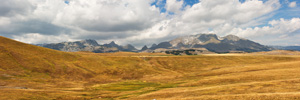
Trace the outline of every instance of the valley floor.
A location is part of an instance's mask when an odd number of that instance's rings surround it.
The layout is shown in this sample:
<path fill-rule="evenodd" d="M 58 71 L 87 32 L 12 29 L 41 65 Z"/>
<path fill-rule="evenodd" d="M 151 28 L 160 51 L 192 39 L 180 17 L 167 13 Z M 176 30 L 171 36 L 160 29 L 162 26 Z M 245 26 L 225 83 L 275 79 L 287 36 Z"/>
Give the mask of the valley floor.
<path fill-rule="evenodd" d="M 15 76 L 10 73 L 0 73 L 0 100 L 18 99 L 27 100 L 55 99 L 60 100 L 78 100 L 82 99 L 105 100 L 125 99 L 134 100 L 208 100 L 214 99 L 234 100 L 259 100 L 263 99 L 272 100 L 289 100 L 291 99 L 300 100 L 300 55 L 270 55 L 248 54 L 233 54 L 186 56 L 154 55 L 108 54 L 80 53 L 75 54 L 81 56 L 74 61 L 76 66 L 93 74 L 85 79 L 68 79 L 68 74 L 65 78 L 58 77 L 54 77 L 50 75 L 38 74 L 43 76 L 38 77 L 34 76 Z M 92 64 L 98 60 L 105 60 L 105 61 Z M 89 62 L 89 64 L 85 64 L 82 62 Z M 102 63 L 100 67 L 96 64 Z"/>

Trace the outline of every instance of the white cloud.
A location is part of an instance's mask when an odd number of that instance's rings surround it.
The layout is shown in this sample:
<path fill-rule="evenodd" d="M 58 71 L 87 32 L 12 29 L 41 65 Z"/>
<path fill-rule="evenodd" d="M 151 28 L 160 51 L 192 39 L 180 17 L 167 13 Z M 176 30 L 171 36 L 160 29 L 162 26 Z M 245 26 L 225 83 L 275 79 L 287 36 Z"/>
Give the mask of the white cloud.
<path fill-rule="evenodd" d="M 52 3 L 55 2 L 61 2 L 64 4 L 61 0 L 6 0 L 1 3 L 0 20 L 1 20 L 0 25 L 0 31 L 1 35 L 9 37 L 13 37 L 13 35 L 23 35 L 31 33 L 37 33 L 42 34 L 55 35 L 64 33 L 68 33 L 67 29 L 63 27 L 58 26 L 52 23 L 52 21 L 55 17 L 56 16 L 56 12 L 55 11 L 63 7 L 59 7 L 58 3 Z M 50 7 L 54 8 L 58 8 L 55 10 L 51 9 L 47 9 L 46 3 Z M 5 23 L 5 25 L 2 24 Z M 43 8 L 45 9 L 40 9 Z M 3 11 L 4 8 L 4 13 Z M 39 11 L 41 12 L 36 12 Z"/>
<path fill-rule="evenodd" d="M 180 12 L 181 7 L 182 9 L 183 4 L 183 0 L 178 1 L 176 0 L 166 0 L 166 10 L 170 12 L 176 13 Z"/>
<path fill-rule="evenodd" d="M 286 20 L 282 18 L 279 20 L 275 20 L 269 21 L 269 25 L 271 26 L 258 27 L 242 29 L 243 28 L 235 28 L 230 32 L 227 34 L 234 34 L 238 36 L 250 38 L 254 40 L 260 41 L 262 43 L 269 44 L 273 43 L 277 41 L 287 41 L 285 42 L 292 40 L 297 40 L 297 38 L 292 39 L 290 39 L 294 37 L 294 35 L 299 34 L 300 30 L 300 18 L 293 18 L 289 20 Z M 257 38 L 259 37 L 264 37 L 262 38 Z M 275 39 L 276 41 L 273 40 Z M 271 40 L 272 42 L 270 42 Z"/>
<path fill-rule="evenodd" d="M 242 3 L 237 0 L 222 0 L 222 2 L 215 1 L 209 0 L 202 0 L 201 3 L 196 4 L 191 7 L 192 8 L 187 8 L 182 17 L 183 20 L 189 22 L 197 22 L 206 21 L 208 22 L 216 19 L 219 20 L 225 20 L 227 21 L 236 23 L 240 25 L 248 22 L 253 19 L 269 13 L 273 11 L 279 9 L 280 5 L 278 0 L 274 0 L 268 1 L 264 3 L 261 1 L 255 0 L 247 1 L 243 3 Z"/>
<path fill-rule="evenodd" d="M 147 44 L 156 43 L 169 40 L 178 36 L 202 33 L 213 32 L 221 36 L 232 33 L 248 38 L 259 40 L 255 38 L 256 36 L 269 37 L 276 37 L 287 38 L 299 31 L 299 18 L 275 20 L 269 22 L 269 26 L 259 27 L 256 26 L 265 24 L 266 20 L 272 17 L 274 12 L 281 7 L 279 0 L 247 0 L 243 3 L 238 0 L 202 0 L 198 3 L 191 6 L 184 6 L 184 0 L 167 0 L 165 7 L 167 13 L 162 13 L 158 7 L 150 5 L 155 1 L 157 1 L 157 5 L 163 5 L 162 0 L 77 0 L 68 0 L 70 4 L 65 4 L 64 0 L 4 0 L 0 5 L 0 35 L 17 39 L 24 42 L 33 43 L 58 42 L 71 40 L 94 39 L 103 42 L 114 40 L 122 44 L 130 43 L 140 46 Z M 168 12 L 173 12 L 173 15 L 169 15 Z M 278 39 L 269 43 L 275 43 Z"/>
<path fill-rule="evenodd" d="M 162 39 L 162 38 L 168 40 L 175 38 L 174 37 L 193 34 L 214 32 L 220 35 L 225 35 L 233 29 L 240 26 L 247 27 L 251 26 L 258 25 L 261 20 L 265 19 L 264 15 L 276 10 L 280 7 L 279 0 L 264 2 L 258 0 L 248 1 L 242 3 L 236 0 L 229 2 L 233 0 L 223 0 L 223 2 L 218 2 L 210 0 L 202 0 L 200 3 L 196 4 L 191 7 L 187 7 L 179 14 L 171 17 L 171 18 L 161 22 L 146 30 L 141 32 L 142 34 L 131 37 L 125 40 L 145 40 L 150 39 L 157 38 L 157 40 Z M 254 5 L 256 7 L 250 7 Z"/>
<path fill-rule="evenodd" d="M 25 0 L 1 0 L 0 7 L 0 17 L 9 17 L 19 15 L 25 15 L 33 9 L 34 9 L 33 5 L 31 5 L 31 3 L 29 1 Z"/>
<path fill-rule="evenodd" d="M 75 41 L 75 39 L 70 39 L 68 35 L 60 34 L 62 35 L 42 35 L 38 33 L 27 33 L 29 34 L 19 35 L 13 35 L 13 38 L 18 41 L 26 41 L 26 43 L 34 43 L 32 44 L 39 43 L 55 43 L 59 41 L 59 42 L 68 41 Z"/>
<path fill-rule="evenodd" d="M 1 35 L 12 37 L 12 35 L 16 35 L 25 36 L 24 38 L 31 38 L 25 35 L 33 33 L 43 35 L 60 35 L 58 34 L 71 35 L 66 39 L 75 38 L 85 38 L 102 39 L 123 38 L 139 34 L 139 32 L 149 28 L 164 19 L 164 14 L 161 14 L 159 9 L 154 6 L 149 5 L 154 1 L 152 0 L 143 1 L 137 0 L 88 0 L 90 1 L 82 0 L 70 0 L 69 4 L 65 4 L 64 0 L 10 0 L 0 4 L 3 9 L 0 10 L 0 30 Z M 17 3 L 19 2 L 25 4 L 18 7 L 10 7 L 12 2 Z M 20 12 L 23 16 L 20 16 Z M 8 17 L 5 16 L 11 15 Z M 3 10 L 5 7 L 5 11 Z"/>
<path fill-rule="evenodd" d="M 32 15 L 32 18 L 41 20 L 47 22 L 52 23 L 52 22 L 56 17 L 59 12 L 67 6 L 68 5 L 64 3 L 64 0 L 33 0 L 32 3 L 34 3 L 36 5 L 36 9 L 32 12 L 31 11 Z"/>
<path fill-rule="evenodd" d="M 290 2 L 289 5 L 289 7 L 293 8 L 297 6 L 296 1 L 292 2 Z"/>
<path fill-rule="evenodd" d="M 193 34 L 210 32 L 214 32 L 220 35 L 225 35 L 233 29 L 237 27 L 250 27 L 260 25 L 260 21 L 267 18 L 266 15 L 280 8 L 280 4 L 278 0 L 272 0 L 264 2 L 257 0 L 250 0 L 243 3 L 239 2 L 239 0 L 224 0 L 220 1 L 210 0 L 200 0 L 202 1 L 192 6 L 187 6 L 181 13 L 177 15 L 172 17 L 167 27 L 170 32 L 166 32 L 170 35 L 177 36 Z M 163 34 L 167 34 L 162 32 L 161 32 Z M 161 33 L 159 32 L 154 34 Z"/>
<path fill-rule="evenodd" d="M 235 28 L 228 34 L 235 34 L 239 36 L 246 37 L 253 37 L 269 35 L 278 35 L 283 36 L 292 34 L 300 30 L 300 18 L 293 18 L 290 20 L 286 20 L 282 18 L 279 20 L 273 20 L 269 22 L 269 25 L 271 26 L 258 27 L 242 29 L 243 28 Z"/>
<path fill-rule="evenodd" d="M 88 31 L 109 32 L 116 32 L 142 30 L 150 27 L 161 19 L 160 13 L 159 9 L 153 6 L 150 6 L 150 1 L 130 0 L 101 0 L 103 1 L 95 0 L 88 0 L 90 1 L 82 0 L 73 0 L 75 1 L 70 1 L 69 5 L 65 6 L 61 11 L 57 13 L 54 23 L 61 25 L 75 27 L 83 29 Z"/>
<path fill-rule="evenodd" d="M 4 26 L 11 23 L 10 19 L 6 17 L 0 17 L 0 27 L 3 26 Z"/>

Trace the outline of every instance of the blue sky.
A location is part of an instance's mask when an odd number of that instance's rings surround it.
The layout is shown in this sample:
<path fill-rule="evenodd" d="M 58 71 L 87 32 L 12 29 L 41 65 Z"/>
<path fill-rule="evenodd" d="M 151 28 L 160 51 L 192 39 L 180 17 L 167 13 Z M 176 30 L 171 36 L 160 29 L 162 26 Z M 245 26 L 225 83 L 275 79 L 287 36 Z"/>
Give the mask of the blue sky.
<path fill-rule="evenodd" d="M 280 0 L 281 6 L 279 9 L 271 13 L 264 15 L 265 16 L 270 16 L 270 17 L 264 20 L 261 24 L 256 26 L 252 26 L 252 28 L 257 27 L 259 27 L 270 26 L 268 22 L 272 20 L 279 20 L 280 18 L 289 19 L 295 18 L 300 16 L 300 6 L 299 8 L 300 3 L 297 3 L 297 7 L 293 8 L 289 7 L 289 3 L 291 2 L 295 2 L 298 0 Z M 166 4 L 166 0 L 156 0 L 150 5 L 153 5 L 159 8 L 161 13 L 166 13 L 166 7 L 165 9 Z M 183 0 L 184 2 L 183 7 L 181 8 L 185 8 L 187 6 L 192 6 L 200 2 L 199 0 Z M 239 2 L 243 3 L 247 0 L 239 0 Z M 172 12 L 168 12 L 168 14 L 173 14 Z M 263 0 L 261 1 L 265 2 L 268 0 Z M 179 1 L 181 0 L 176 0 Z"/>
<path fill-rule="evenodd" d="M 299 1 L 297 0 L 279 0 L 280 4 L 281 4 L 279 9 L 272 11 L 274 12 L 267 13 L 262 16 L 261 16 L 254 19 L 258 19 L 260 18 L 265 17 L 264 20 L 260 21 L 260 24 L 253 26 L 242 28 L 242 29 L 259 27 L 261 28 L 267 26 L 272 27 L 269 23 L 270 21 L 275 20 L 285 19 L 287 20 L 295 18 L 299 18 L 300 16 L 300 3 L 296 1 Z M 154 5 L 159 8 L 161 13 L 166 13 L 166 0 L 155 0 L 155 2 L 150 5 Z M 183 9 L 187 6 L 193 6 L 194 4 L 201 3 L 201 1 L 197 0 L 182 0 L 184 1 L 182 6 L 183 6 L 181 10 L 185 10 Z M 293 2 L 297 2 L 296 7 L 290 7 L 290 3 Z M 277 44 L 280 45 L 300 45 L 296 43 L 294 44 Z M 248 1 L 245 0 L 239 0 L 240 3 L 244 3 Z M 297 31 L 296 31 L 291 35 L 299 34 L 299 30 Z M 261 0 L 265 3 L 269 0 Z M 173 15 L 172 11 L 167 13 Z M 208 30 L 212 30 L 212 28 L 208 28 Z M 269 45 L 273 45 L 272 43 L 269 43 Z M 181 0 L 175 0 L 179 2 Z M 276 45 L 276 43 L 274 42 L 275 43 L 274 45 Z M 297 42 L 299 42 L 298 40 Z"/>
<path fill-rule="evenodd" d="M 295 8 L 293 8 L 289 7 L 289 3 L 292 2 L 296 2 L 300 0 L 280 0 L 281 5 L 282 4 L 280 8 L 276 11 L 271 13 L 270 14 L 274 15 L 266 20 L 264 21 L 267 23 L 260 25 L 261 26 L 266 26 L 268 24 L 267 22 L 271 20 L 283 18 L 286 19 L 290 19 L 295 17 L 299 17 L 300 15 L 300 3 L 297 3 L 297 7 Z M 166 11 L 165 7 L 166 3 L 166 0 L 156 0 L 150 5 L 154 5 L 159 8 L 161 13 L 165 13 Z M 193 6 L 195 4 L 201 2 L 198 0 L 183 0 L 184 2 L 183 8 L 187 6 Z M 247 0 L 238 0 L 242 3 L 243 3 Z M 265 2 L 268 0 L 261 0 Z M 179 1 L 181 0 L 176 0 Z"/>
<path fill-rule="evenodd" d="M 165 7 L 166 3 L 166 0 L 155 0 L 155 2 L 154 2 L 150 5 L 154 5 L 160 9 L 160 12 L 165 13 L 166 11 Z M 184 4 L 183 7 L 189 6 L 193 6 L 194 4 L 199 3 L 199 0 L 184 0 Z"/>
<path fill-rule="evenodd" d="M 74 41 L 86 39 L 95 39 L 101 44 L 108 43 L 112 40 L 121 45 L 132 44 L 138 47 L 171 40 L 177 37 L 182 36 L 204 33 L 213 33 L 222 37 L 231 34 L 258 42 L 265 45 L 300 45 L 300 0 L 200 0 L 110 0 L 20 0 L 4 0 L 0 5 L 0 35 L 24 42 L 29 43 L 52 43 L 66 41 Z"/>
<path fill-rule="evenodd" d="M 69 4 L 69 1 L 63 1 L 67 4 Z"/>

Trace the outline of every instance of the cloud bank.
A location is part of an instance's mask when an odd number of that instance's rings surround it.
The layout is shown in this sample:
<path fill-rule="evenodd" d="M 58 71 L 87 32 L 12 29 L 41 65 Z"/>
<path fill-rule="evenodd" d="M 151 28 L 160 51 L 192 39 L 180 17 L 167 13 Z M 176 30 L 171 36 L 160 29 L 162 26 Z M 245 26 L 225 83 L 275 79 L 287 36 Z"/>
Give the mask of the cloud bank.
<path fill-rule="evenodd" d="M 95 39 L 102 44 L 113 40 L 120 44 L 124 45 L 129 43 L 137 46 L 148 45 L 172 39 L 179 36 L 196 34 L 201 33 L 214 33 L 222 36 L 230 34 L 234 34 L 245 38 L 249 38 L 262 44 L 285 45 L 295 45 L 300 42 L 296 40 L 300 33 L 300 16 L 292 16 L 292 18 L 278 18 L 274 17 L 278 10 L 299 10 L 296 1 L 292 1 L 286 4 L 278 0 L 247 0 L 243 2 L 236 0 L 201 0 L 197 3 L 191 4 L 184 0 L 95 0 L 32 0 L 1 0 L 0 9 L 0 35 L 12 38 L 23 42 L 32 43 L 45 43 L 80 40 L 85 39 Z M 281 42 L 286 40 L 286 44 Z"/>

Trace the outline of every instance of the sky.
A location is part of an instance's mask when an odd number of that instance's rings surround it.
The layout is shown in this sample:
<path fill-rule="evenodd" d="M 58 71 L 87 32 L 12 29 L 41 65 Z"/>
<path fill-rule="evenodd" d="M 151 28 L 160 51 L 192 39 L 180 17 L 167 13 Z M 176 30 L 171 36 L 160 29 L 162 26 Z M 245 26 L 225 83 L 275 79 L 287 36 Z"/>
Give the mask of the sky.
<path fill-rule="evenodd" d="M 300 0 L 0 0 L 0 36 L 11 38 L 22 42 L 34 44 L 49 43 L 56 43 L 66 41 L 75 41 L 87 39 L 95 39 L 101 44 L 108 43 L 112 41 L 122 45 L 131 44 L 138 47 L 145 45 L 149 46 L 154 43 L 158 43 L 171 40 L 179 36 L 192 35 L 203 33 L 214 33 L 221 37 L 231 34 L 257 42 L 265 45 L 300 46 Z"/>

